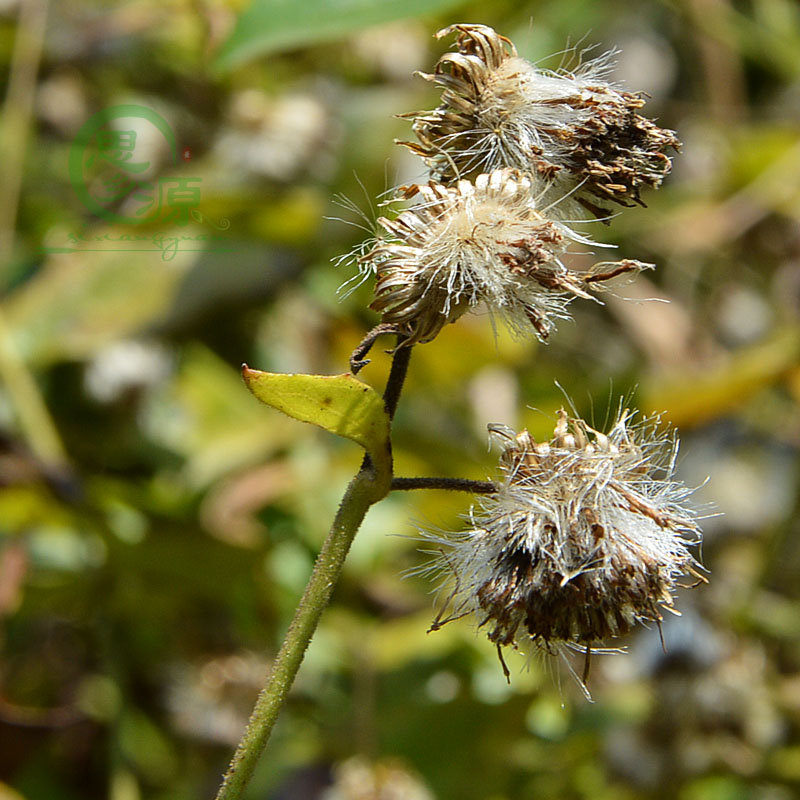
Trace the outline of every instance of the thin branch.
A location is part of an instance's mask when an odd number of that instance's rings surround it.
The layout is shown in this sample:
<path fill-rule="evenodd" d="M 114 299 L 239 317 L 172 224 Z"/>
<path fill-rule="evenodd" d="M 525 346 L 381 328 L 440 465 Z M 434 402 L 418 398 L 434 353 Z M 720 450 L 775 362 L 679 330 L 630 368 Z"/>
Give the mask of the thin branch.
<path fill-rule="evenodd" d="M 370 330 L 355 349 L 350 357 L 350 365 L 352 373 L 355 375 L 371 361 L 365 358 L 377 339 L 382 335 L 392 333 L 398 333 L 395 324 L 381 323 Z"/>
<path fill-rule="evenodd" d="M 394 417 L 403 387 L 409 364 L 412 347 L 402 345 L 403 337 L 398 333 L 396 348 L 393 353 L 393 358 L 389 377 L 383 395 L 386 412 L 392 420 Z"/>
<path fill-rule="evenodd" d="M 490 481 L 482 481 L 454 478 L 423 477 L 415 478 L 393 478 L 391 485 L 391 490 L 439 489 L 469 492 L 476 494 L 490 494 L 498 491 L 498 485 Z"/>
<path fill-rule="evenodd" d="M 399 347 L 402 337 L 398 333 L 398 346 L 393 352 L 393 357 L 389 375 L 383 395 L 385 409 L 390 419 L 393 419 L 403 387 L 409 364 L 411 347 Z M 369 453 L 365 453 L 361 466 L 362 471 L 373 469 L 372 460 Z M 382 326 L 378 325 L 370 332 L 364 341 Z M 351 367 L 354 359 L 351 355 Z M 358 348 L 354 354 L 359 353 Z"/>

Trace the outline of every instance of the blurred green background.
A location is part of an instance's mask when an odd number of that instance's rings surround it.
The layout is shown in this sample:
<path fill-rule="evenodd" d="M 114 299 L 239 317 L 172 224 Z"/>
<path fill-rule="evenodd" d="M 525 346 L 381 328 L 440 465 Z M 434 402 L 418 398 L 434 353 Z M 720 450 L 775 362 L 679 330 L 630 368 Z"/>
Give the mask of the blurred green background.
<path fill-rule="evenodd" d="M 665 620 L 666 655 L 654 629 L 630 638 L 629 653 L 595 659 L 589 705 L 557 663 L 508 654 L 513 682 L 507 686 L 491 645 L 464 620 L 427 636 L 434 609 L 431 584 L 403 574 L 426 561 L 414 539 L 417 527 L 456 529 L 470 498 L 431 491 L 392 495 L 370 511 L 248 797 L 275 800 L 470 800 L 565 799 L 789 800 L 800 795 L 800 412 L 800 5 L 794 0 L 540 0 L 532 2 L 259 2 L 248 12 L 244 0 L 133 0 L 126 2 L 3 0 L 0 4 L 0 66 L 6 95 L 0 137 L 0 792 L 1 800 L 178 800 L 213 796 L 347 482 L 360 464 L 359 448 L 261 407 L 240 383 L 239 364 L 283 372 L 343 373 L 351 350 L 377 319 L 367 308 L 371 286 L 336 294 L 354 268 L 330 262 L 370 235 L 383 191 L 423 175 L 422 164 L 391 141 L 410 137 L 409 123 L 392 115 L 435 106 L 438 93 L 412 72 L 430 69 L 451 42 L 435 42 L 434 31 L 453 22 L 485 22 L 513 39 L 524 56 L 556 68 L 565 47 L 619 49 L 615 79 L 652 95 L 645 113 L 678 132 L 685 145 L 664 188 L 591 235 L 657 267 L 603 307 L 580 301 L 547 346 L 494 333 L 486 315 L 469 316 L 416 350 L 394 431 L 397 475 L 492 476 L 497 456 L 487 451 L 486 422 L 507 423 L 547 437 L 565 390 L 581 413 L 602 422 L 623 394 L 646 413 L 664 411 L 683 437 L 679 474 L 698 494 L 724 514 L 706 521 L 702 556 L 712 583 L 677 597 L 683 617 Z M 124 102 L 155 110 L 175 133 L 178 162 L 150 127 L 139 125 L 135 155 L 149 181 L 192 179 L 200 199 L 188 216 L 160 215 L 136 225 L 90 213 L 69 178 L 70 148 L 91 115 Z M 390 361 L 379 346 L 361 378 L 382 389 Z M 96 161 L 84 181 L 94 192 L 107 167 Z M 179 251 L 157 249 L 174 236 Z"/>

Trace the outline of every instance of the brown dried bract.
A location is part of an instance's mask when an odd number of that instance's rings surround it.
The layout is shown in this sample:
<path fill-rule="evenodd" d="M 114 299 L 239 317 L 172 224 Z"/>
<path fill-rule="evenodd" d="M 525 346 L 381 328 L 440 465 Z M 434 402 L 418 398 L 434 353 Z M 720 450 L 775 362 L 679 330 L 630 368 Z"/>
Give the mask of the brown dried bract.
<path fill-rule="evenodd" d="M 362 265 L 376 273 L 375 298 L 370 307 L 382 315 L 382 325 L 391 325 L 407 344 L 432 340 L 445 325 L 481 302 L 506 318 L 517 332 L 531 324 L 541 340 L 547 338 L 557 318 L 566 316 L 566 304 L 575 297 L 592 298 L 600 283 L 624 272 L 637 272 L 648 266 L 632 259 L 610 265 L 605 261 L 586 272 L 568 269 L 560 258 L 570 241 L 584 241 L 564 224 L 545 218 L 536 208 L 529 178 L 515 170 L 503 169 L 478 176 L 474 183 L 464 180 L 451 187 L 432 182 L 403 188 L 406 197 L 419 197 L 415 205 L 392 219 L 378 219 L 387 234 L 362 259 Z"/>
<path fill-rule="evenodd" d="M 582 648 L 587 655 L 594 647 L 628 633 L 637 621 L 661 622 L 663 609 L 672 611 L 677 578 L 686 574 L 704 582 L 700 566 L 688 549 L 700 539 L 696 517 L 683 502 L 691 492 L 671 478 L 677 439 L 668 433 L 659 433 L 654 424 L 630 428 L 630 414 L 622 411 L 608 435 L 599 432 L 561 410 L 552 440 L 537 444 L 528 432 L 495 427 L 506 443 L 500 463 L 505 482 L 496 496 L 481 501 L 481 513 L 469 516 L 473 529 L 455 539 L 429 537 L 446 546 L 440 566 L 456 575 L 456 588 L 433 627 L 472 612 L 492 642 L 502 647 L 531 642 L 554 654 L 563 645 Z"/>
<path fill-rule="evenodd" d="M 645 103 L 641 94 L 617 90 L 602 79 L 609 66 L 607 57 L 589 61 L 574 72 L 542 72 L 518 55 L 512 42 L 485 25 L 451 25 L 436 35 L 441 37 L 455 32 L 457 52 L 442 55 L 432 74 L 422 76 L 442 88 L 441 104 L 434 110 L 402 115 L 412 119 L 418 142 L 401 142 L 426 160 L 434 180 L 445 184 L 506 165 L 527 172 L 551 188 L 557 198 L 573 192 L 576 201 L 600 219 L 609 215 L 605 202 L 621 205 L 643 204 L 640 195 L 642 187 L 657 188 L 672 167 L 665 150 L 679 148 L 677 136 L 637 113 Z"/>

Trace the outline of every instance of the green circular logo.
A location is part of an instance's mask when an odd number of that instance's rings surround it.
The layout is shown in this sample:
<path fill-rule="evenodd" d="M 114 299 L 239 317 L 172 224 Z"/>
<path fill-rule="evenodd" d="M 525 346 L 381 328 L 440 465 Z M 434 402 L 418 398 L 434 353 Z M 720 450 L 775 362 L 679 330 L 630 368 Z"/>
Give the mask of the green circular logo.
<path fill-rule="evenodd" d="M 179 164 L 178 150 L 173 130 L 162 116 L 148 107 L 136 104 L 121 104 L 104 109 L 94 115 L 81 127 L 72 144 L 69 155 L 69 177 L 71 185 L 85 207 L 96 216 L 109 222 L 136 225 L 156 221 L 169 221 L 184 224 L 193 216 L 200 199 L 199 178 L 154 176 L 150 161 L 143 159 L 143 154 L 153 151 L 152 142 L 158 142 L 158 147 L 166 146 L 169 160 L 174 167 Z M 147 147 L 140 146 L 143 139 L 147 141 Z"/>

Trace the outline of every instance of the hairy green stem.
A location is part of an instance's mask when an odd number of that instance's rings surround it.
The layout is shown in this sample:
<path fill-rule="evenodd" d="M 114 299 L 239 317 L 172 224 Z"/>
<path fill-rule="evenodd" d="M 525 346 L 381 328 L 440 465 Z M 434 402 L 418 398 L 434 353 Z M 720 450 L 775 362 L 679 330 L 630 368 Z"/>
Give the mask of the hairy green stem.
<path fill-rule="evenodd" d="M 215 800 L 239 800 L 251 778 L 290 690 L 309 644 L 340 575 L 351 544 L 370 506 L 385 497 L 391 489 L 392 476 L 391 441 L 387 445 L 386 463 L 375 464 L 367 453 L 361 468 L 346 490 L 326 540 L 317 558 L 310 578 L 272 668 L 267 684 L 260 693 L 250 718 Z M 411 346 L 395 350 L 384 396 L 385 409 L 390 419 L 394 416 L 404 383 L 410 358 Z"/>
<path fill-rule="evenodd" d="M 260 694 L 243 736 L 215 800 L 239 800 L 252 775 L 290 690 L 308 646 L 339 577 L 352 541 L 370 506 L 386 495 L 389 487 L 384 481 L 379 481 L 371 469 L 362 469 L 348 486 L 326 540 L 319 554 L 307 586 L 272 668 L 268 682 Z"/>

